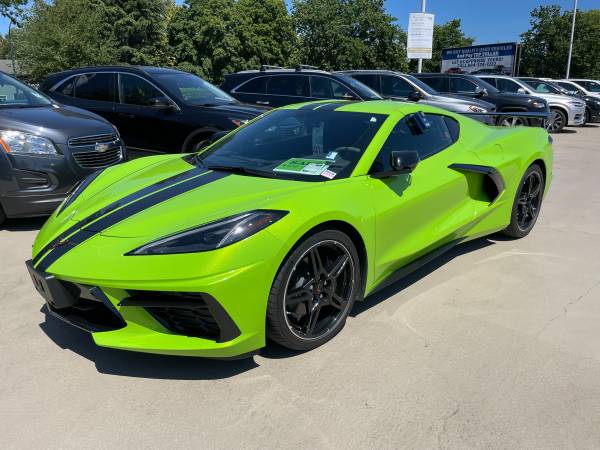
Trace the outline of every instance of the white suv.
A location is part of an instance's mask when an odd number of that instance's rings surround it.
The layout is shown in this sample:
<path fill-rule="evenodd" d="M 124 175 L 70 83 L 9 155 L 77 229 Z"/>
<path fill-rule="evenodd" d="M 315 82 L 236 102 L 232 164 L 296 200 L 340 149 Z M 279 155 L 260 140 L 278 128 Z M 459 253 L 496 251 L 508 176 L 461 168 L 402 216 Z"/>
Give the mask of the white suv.
<path fill-rule="evenodd" d="M 546 100 L 549 106 L 551 114 L 549 119 L 546 124 L 546 129 L 551 132 L 556 132 L 561 130 L 566 126 L 574 126 L 583 125 L 585 121 L 585 102 L 566 95 L 543 93 L 536 91 L 528 84 L 518 79 L 507 76 L 497 75 L 477 75 L 482 79 L 496 87 L 503 92 L 519 93 L 538 96 Z"/>

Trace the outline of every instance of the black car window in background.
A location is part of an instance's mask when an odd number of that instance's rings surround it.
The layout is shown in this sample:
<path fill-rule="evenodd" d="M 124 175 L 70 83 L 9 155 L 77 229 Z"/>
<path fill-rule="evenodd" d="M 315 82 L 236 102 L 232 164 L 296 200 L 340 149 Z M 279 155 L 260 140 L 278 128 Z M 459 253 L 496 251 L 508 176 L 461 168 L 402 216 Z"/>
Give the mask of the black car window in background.
<path fill-rule="evenodd" d="M 140 77 L 127 74 L 120 74 L 121 93 L 122 103 L 126 104 L 144 106 L 154 106 L 156 99 L 164 99 L 164 94 L 149 83 Z"/>
<path fill-rule="evenodd" d="M 153 79 L 168 91 L 187 104 L 197 106 L 214 106 L 237 103 L 235 99 L 220 89 L 203 79 L 191 73 L 167 71 L 153 74 Z"/>
<path fill-rule="evenodd" d="M 330 98 L 347 99 L 355 97 L 351 91 L 344 85 L 330 78 L 319 76 L 310 76 L 311 92 L 311 97 L 328 99 Z"/>
<path fill-rule="evenodd" d="M 292 96 L 303 97 L 308 97 L 308 88 L 307 77 L 300 75 L 279 75 L 271 77 L 267 84 L 267 94 L 272 95 Z"/>
<path fill-rule="evenodd" d="M 57 92 L 67 96 L 74 97 L 74 87 L 77 80 L 78 76 L 77 76 L 69 78 L 65 81 L 55 89 L 55 92 Z"/>
<path fill-rule="evenodd" d="M 467 79 L 460 77 L 450 77 L 450 92 L 454 93 L 463 94 L 475 94 L 477 90 L 477 84 Z"/>
<path fill-rule="evenodd" d="M 489 78 L 485 77 L 487 78 L 481 78 L 491 85 L 495 87 L 498 87 L 497 79 L 495 78 Z"/>
<path fill-rule="evenodd" d="M 518 93 L 520 88 L 522 89 L 522 87 L 517 83 L 511 80 L 500 78 L 498 79 L 497 80 L 497 87 L 501 92 Z"/>
<path fill-rule="evenodd" d="M 570 83 L 564 82 L 560 82 L 560 81 L 556 83 L 565 89 L 570 93 L 573 93 L 583 95 L 584 93 L 583 91 L 576 86 Z"/>
<path fill-rule="evenodd" d="M 411 92 L 415 91 L 415 88 L 409 83 L 403 79 L 398 77 L 386 75 L 381 75 L 381 94 L 385 96 L 402 97 L 408 97 Z"/>
<path fill-rule="evenodd" d="M 586 81 L 585 83 L 585 87 L 588 91 L 596 93 L 600 93 L 600 84 L 599 82 L 591 81 Z"/>
<path fill-rule="evenodd" d="M 81 74 L 77 79 L 74 85 L 74 91 L 75 97 L 82 99 L 99 101 L 114 102 L 114 75 L 111 73 L 89 73 L 87 74 Z"/>
<path fill-rule="evenodd" d="M 421 82 L 422 81 L 438 92 L 449 92 L 448 77 L 441 76 L 439 77 L 425 77 L 421 78 Z"/>
<path fill-rule="evenodd" d="M 262 94 L 266 94 L 266 86 L 267 82 L 270 77 L 263 77 L 254 78 L 241 85 L 240 87 L 235 89 L 236 92 L 241 93 Z"/>
<path fill-rule="evenodd" d="M 364 84 L 370 88 L 375 90 L 378 91 L 377 79 L 378 75 L 372 74 L 355 74 L 351 76 L 353 78 Z"/>
<path fill-rule="evenodd" d="M 562 92 L 552 84 L 547 83 L 543 81 L 533 80 L 525 80 L 524 82 L 533 88 L 537 92 L 544 93 L 561 94 Z"/>
<path fill-rule="evenodd" d="M 419 127 L 411 126 L 410 121 L 410 116 L 402 119 L 398 122 L 386 140 L 375 161 L 371 172 L 378 172 L 391 170 L 390 161 L 390 156 L 392 151 L 418 151 L 420 159 L 424 159 L 448 147 L 457 141 L 459 133 L 458 124 L 455 120 L 447 116 L 432 114 L 425 114 L 432 127 L 422 131 Z"/>
<path fill-rule="evenodd" d="M 326 111 L 318 110 L 276 110 L 228 135 L 218 141 L 198 156 L 199 162 L 206 166 L 228 166 L 263 172 L 278 178 L 323 181 L 348 177 L 362 156 L 365 150 L 387 117 L 381 114 L 350 112 Z M 309 165 L 308 170 L 294 170 L 305 163 Z M 328 171 L 321 176 L 323 170 Z"/>

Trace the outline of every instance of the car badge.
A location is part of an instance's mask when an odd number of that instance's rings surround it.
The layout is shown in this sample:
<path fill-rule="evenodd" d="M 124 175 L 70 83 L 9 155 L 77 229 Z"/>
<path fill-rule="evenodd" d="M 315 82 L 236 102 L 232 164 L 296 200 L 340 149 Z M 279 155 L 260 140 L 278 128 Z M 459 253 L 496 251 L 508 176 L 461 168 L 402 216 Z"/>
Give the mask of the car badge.
<path fill-rule="evenodd" d="M 109 149 L 109 145 L 106 143 L 96 143 L 95 146 L 95 151 L 101 153 L 105 152 Z"/>

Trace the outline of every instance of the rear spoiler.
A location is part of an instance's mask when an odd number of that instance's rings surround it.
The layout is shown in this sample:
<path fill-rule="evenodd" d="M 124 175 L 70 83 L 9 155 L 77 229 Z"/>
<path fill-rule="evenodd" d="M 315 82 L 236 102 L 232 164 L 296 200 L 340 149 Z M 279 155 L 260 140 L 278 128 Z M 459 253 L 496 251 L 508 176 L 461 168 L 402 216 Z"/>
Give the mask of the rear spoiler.
<path fill-rule="evenodd" d="M 487 113 L 469 112 L 462 112 L 461 115 L 474 116 L 474 118 L 483 116 L 492 118 L 494 123 L 496 123 L 500 117 L 515 118 L 524 118 L 539 119 L 539 123 L 536 123 L 532 126 L 539 126 L 544 127 L 545 121 L 549 119 L 549 112 L 491 112 Z"/>

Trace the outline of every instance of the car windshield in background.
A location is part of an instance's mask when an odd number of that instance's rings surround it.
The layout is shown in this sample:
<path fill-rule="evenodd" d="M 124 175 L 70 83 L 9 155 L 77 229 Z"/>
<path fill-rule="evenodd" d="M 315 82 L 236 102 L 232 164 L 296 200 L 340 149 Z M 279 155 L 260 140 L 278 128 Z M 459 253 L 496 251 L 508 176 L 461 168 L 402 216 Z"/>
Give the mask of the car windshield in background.
<path fill-rule="evenodd" d="M 226 93 L 203 79 L 195 75 L 187 73 L 181 73 L 165 72 L 154 74 L 155 78 L 168 89 L 180 98 L 186 104 L 198 106 L 215 106 L 219 105 L 237 103 L 237 101 Z"/>
<path fill-rule="evenodd" d="M 548 82 L 535 80 L 522 80 L 527 84 L 531 86 L 536 92 L 543 93 L 562 94 L 562 92 L 559 88 L 552 84 Z"/>
<path fill-rule="evenodd" d="M 387 116 L 379 114 L 333 111 L 305 110 L 275 110 L 256 121 L 247 125 L 222 139 L 197 156 L 197 161 L 206 167 L 257 176 L 314 181 L 324 181 L 348 177 Z"/>
<path fill-rule="evenodd" d="M 9 107 L 39 107 L 48 106 L 53 103 L 42 94 L 24 84 L 5 74 L 0 74 L 0 107 L 4 108 Z"/>
<path fill-rule="evenodd" d="M 434 89 L 430 86 L 423 82 L 417 78 L 411 75 L 405 75 L 406 78 L 415 85 L 417 86 L 423 91 L 431 95 L 440 95 L 439 92 Z"/>
<path fill-rule="evenodd" d="M 600 93 L 600 83 L 594 81 L 590 81 L 589 83 L 588 81 L 588 86 L 587 90 L 591 92 L 598 93 Z"/>
<path fill-rule="evenodd" d="M 348 84 L 360 95 L 363 100 L 380 100 L 383 98 L 376 92 L 369 87 L 357 80 L 352 77 L 348 76 L 343 76 L 343 80 Z"/>

